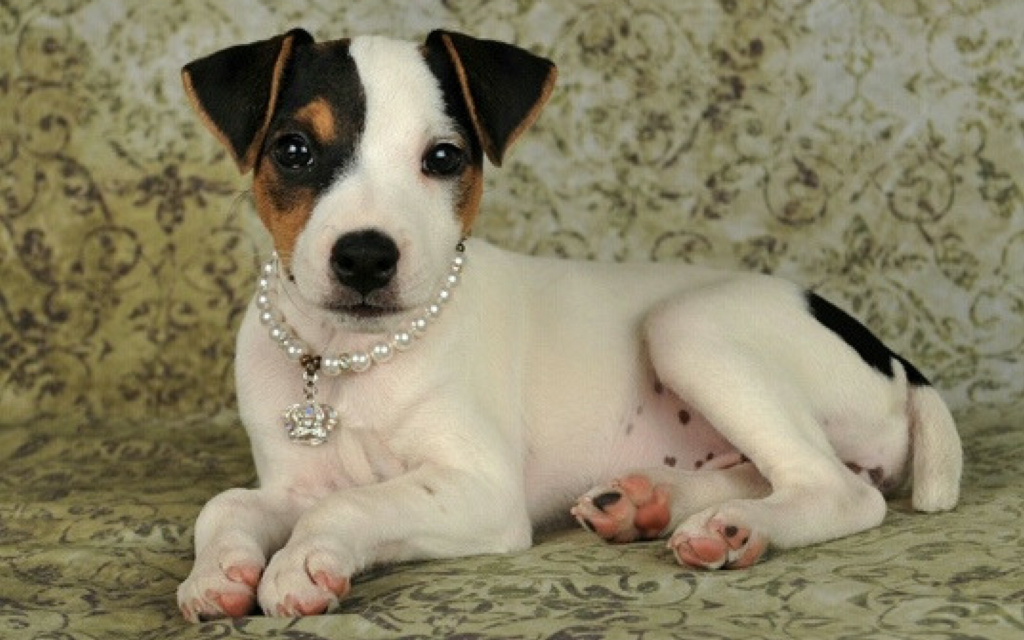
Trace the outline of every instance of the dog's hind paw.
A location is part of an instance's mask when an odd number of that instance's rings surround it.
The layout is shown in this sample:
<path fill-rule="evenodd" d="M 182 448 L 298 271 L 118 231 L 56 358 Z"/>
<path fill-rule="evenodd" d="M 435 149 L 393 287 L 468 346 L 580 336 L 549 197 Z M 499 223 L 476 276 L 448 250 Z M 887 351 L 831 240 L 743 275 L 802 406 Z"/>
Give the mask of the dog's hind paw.
<path fill-rule="evenodd" d="M 593 489 L 579 499 L 576 505 L 571 509 L 571 513 L 582 526 L 608 541 L 621 543 L 655 539 L 661 536 L 671 521 L 671 498 L 670 489 L 667 485 L 655 484 L 647 475 L 635 474 L 614 481 L 608 486 Z"/>
<path fill-rule="evenodd" d="M 701 569 L 738 569 L 752 566 L 763 556 L 768 547 L 768 538 L 755 530 L 736 524 L 727 524 L 724 519 L 716 516 L 708 520 L 695 516 L 679 527 L 669 540 L 668 547 L 672 550 L 680 564 Z"/>

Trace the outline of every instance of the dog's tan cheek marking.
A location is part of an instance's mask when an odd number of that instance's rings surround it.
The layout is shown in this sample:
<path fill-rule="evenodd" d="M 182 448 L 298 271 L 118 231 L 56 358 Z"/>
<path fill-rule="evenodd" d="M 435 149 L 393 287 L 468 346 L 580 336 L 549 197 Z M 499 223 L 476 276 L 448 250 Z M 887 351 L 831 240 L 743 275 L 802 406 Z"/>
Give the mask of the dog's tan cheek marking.
<path fill-rule="evenodd" d="M 284 266 L 290 266 L 297 238 L 308 221 L 315 203 L 314 192 L 308 188 L 287 186 L 283 184 L 276 170 L 270 162 L 263 162 L 257 169 L 253 187 L 255 204 L 259 217 L 271 235 L 274 246 Z"/>
<path fill-rule="evenodd" d="M 465 170 L 459 180 L 458 193 L 458 200 L 456 206 L 456 215 L 461 224 L 463 235 L 468 235 L 472 228 L 478 214 L 483 191 L 483 175 L 482 166 L 474 164 Z"/>
<path fill-rule="evenodd" d="M 338 136 L 338 127 L 333 111 L 327 101 L 319 96 L 296 112 L 295 119 L 307 125 L 321 143 L 327 144 L 336 141 Z"/>

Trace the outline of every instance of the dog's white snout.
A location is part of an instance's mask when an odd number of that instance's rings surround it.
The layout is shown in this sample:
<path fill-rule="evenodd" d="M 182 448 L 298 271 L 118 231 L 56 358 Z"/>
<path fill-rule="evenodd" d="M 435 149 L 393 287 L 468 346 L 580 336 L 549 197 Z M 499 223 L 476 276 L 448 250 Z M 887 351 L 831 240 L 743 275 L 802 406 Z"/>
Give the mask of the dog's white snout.
<path fill-rule="evenodd" d="M 397 273 L 400 251 L 393 239 L 377 229 L 367 229 L 348 233 L 339 237 L 332 248 L 329 262 L 331 271 L 339 283 L 365 296 L 388 285 Z"/>

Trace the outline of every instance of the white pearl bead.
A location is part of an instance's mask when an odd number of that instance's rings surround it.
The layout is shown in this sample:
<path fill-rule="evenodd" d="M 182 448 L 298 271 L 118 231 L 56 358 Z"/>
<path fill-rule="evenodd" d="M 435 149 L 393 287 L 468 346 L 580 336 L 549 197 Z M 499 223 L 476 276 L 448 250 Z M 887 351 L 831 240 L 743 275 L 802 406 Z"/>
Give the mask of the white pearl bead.
<path fill-rule="evenodd" d="M 293 339 L 285 346 L 285 350 L 287 357 L 291 360 L 296 361 L 302 358 L 307 353 L 301 342 Z"/>
<path fill-rule="evenodd" d="M 451 290 L 446 288 L 442 288 L 439 292 L 437 298 L 437 302 L 440 304 L 444 304 L 450 301 L 452 294 Z"/>
<path fill-rule="evenodd" d="M 413 337 L 409 332 L 399 331 L 392 336 L 392 344 L 395 350 L 400 351 L 405 351 L 412 347 Z"/>
<path fill-rule="evenodd" d="M 446 286 L 449 288 L 454 288 L 459 284 L 460 280 L 460 276 L 456 273 L 450 273 L 446 278 Z"/>
<path fill-rule="evenodd" d="M 342 371 L 346 371 L 351 369 L 351 354 L 347 353 L 343 353 L 337 358 L 339 367 Z"/>
<path fill-rule="evenodd" d="M 275 325 L 270 328 L 269 334 L 272 339 L 283 346 L 290 338 L 289 332 L 283 327 Z"/>
<path fill-rule="evenodd" d="M 370 356 L 365 353 L 359 352 L 355 352 L 351 354 L 351 361 L 350 365 L 352 370 L 358 373 L 364 372 L 371 366 L 372 362 Z"/>
<path fill-rule="evenodd" d="M 414 335 L 421 335 L 427 330 L 428 326 L 428 319 L 421 317 L 419 317 L 412 320 L 410 324 L 410 327 Z"/>
<path fill-rule="evenodd" d="M 428 317 L 432 319 L 436 319 L 441 313 L 441 307 L 435 303 L 427 306 L 425 311 Z"/>
<path fill-rule="evenodd" d="M 324 357 L 321 362 L 321 369 L 325 375 L 333 377 L 341 374 L 342 370 L 340 361 L 338 358 L 330 357 Z"/>
<path fill-rule="evenodd" d="M 270 329 L 279 324 L 280 320 L 280 315 L 275 309 L 269 309 L 260 312 L 258 317 L 260 322 Z"/>
<path fill-rule="evenodd" d="M 465 260 L 463 256 L 459 255 L 454 258 L 451 265 L 451 270 L 456 273 L 461 272 L 465 264 Z"/>
<path fill-rule="evenodd" d="M 255 297 L 255 306 L 262 311 L 267 311 L 273 309 L 273 303 L 268 292 L 260 292 Z"/>
<path fill-rule="evenodd" d="M 272 282 L 268 277 L 261 276 L 257 281 L 257 290 L 260 292 L 269 292 Z"/>
<path fill-rule="evenodd" d="M 277 272 L 276 261 L 272 260 L 264 264 L 261 270 L 262 277 L 268 278 L 272 278 Z"/>
<path fill-rule="evenodd" d="M 379 363 L 386 362 L 391 359 L 393 352 L 392 348 L 389 344 L 383 343 L 379 343 L 374 345 L 371 351 L 371 356 L 374 362 Z"/>

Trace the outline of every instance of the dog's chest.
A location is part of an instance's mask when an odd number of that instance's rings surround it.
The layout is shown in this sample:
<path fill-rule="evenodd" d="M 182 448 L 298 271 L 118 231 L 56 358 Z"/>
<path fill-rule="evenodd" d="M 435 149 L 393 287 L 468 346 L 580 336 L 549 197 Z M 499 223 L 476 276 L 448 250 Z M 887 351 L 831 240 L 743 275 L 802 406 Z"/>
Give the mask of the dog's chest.
<path fill-rule="evenodd" d="M 277 485 L 281 482 L 278 474 L 285 470 L 284 486 L 297 501 L 312 503 L 340 490 L 380 483 L 408 472 L 408 467 L 379 434 L 371 430 L 357 430 L 341 427 L 333 432 L 326 443 L 315 447 L 297 445 L 278 453 L 271 464 L 263 467 L 260 474 L 261 486 Z M 260 451 L 255 454 L 259 462 Z"/>
<path fill-rule="evenodd" d="M 335 473 L 339 475 L 338 479 L 342 485 L 359 486 L 382 482 L 402 474 L 408 470 L 407 462 L 397 455 L 386 439 L 373 430 L 359 430 L 342 427 L 331 444 L 334 451 L 335 465 Z"/>
<path fill-rule="evenodd" d="M 371 380 L 372 375 L 340 380 L 324 387 L 324 397 L 337 408 L 340 418 L 340 425 L 325 445 L 331 453 L 331 464 L 335 466 L 339 481 L 344 485 L 355 486 L 381 482 L 408 471 L 411 461 L 394 446 L 395 430 L 401 416 L 408 408 L 410 401 L 402 392 L 405 387 L 390 374 L 403 367 L 399 365 L 376 380 Z"/>
<path fill-rule="evenodd" d="M 336 490 L 382 482 L 407 472 L 415 463 L 395 442 L 396 429 L 402 418 L 416 402 L 410 385 L 401 383 L 400 374 L 406 367 L 400 362 L 390 363 L 386 370 L 337 377 L 319 376 L 315 401 L 331 406 L 339 415 L 339 423 L 320 446 L 310 446 L 290 441 L 280 419 L 284 409 L 303 398 L 303 384 L 296 366 L 268 347 L 264 336 L 247 322 L 240 345 L 239 404 L 251 439 L 258 474 L 262 485 L 283 485 L 299 496 L 315 499 Z"/>
<path fill-rule="evenodd" d="M 316 447 L 294 445 L 289 449 L 293 458 L 288 464 L 289 489 L 299 495 L 316 499 L 336 491 L 355 487 L 381 483 L 407 473 L 411 467 L 411 461 L 398 453 L 386 432 L 365 428 L 350 428 L 343 423 L 335 429 L 325 443 Z"/>

